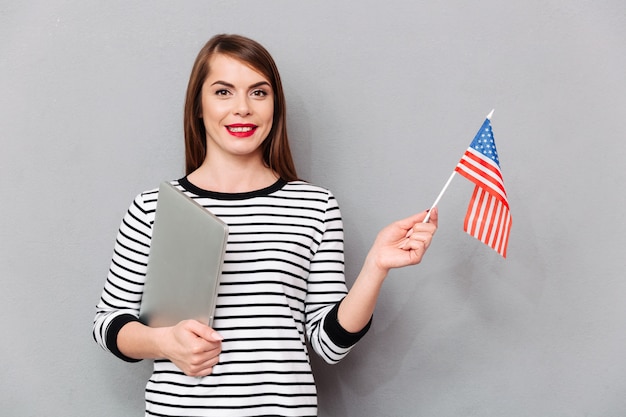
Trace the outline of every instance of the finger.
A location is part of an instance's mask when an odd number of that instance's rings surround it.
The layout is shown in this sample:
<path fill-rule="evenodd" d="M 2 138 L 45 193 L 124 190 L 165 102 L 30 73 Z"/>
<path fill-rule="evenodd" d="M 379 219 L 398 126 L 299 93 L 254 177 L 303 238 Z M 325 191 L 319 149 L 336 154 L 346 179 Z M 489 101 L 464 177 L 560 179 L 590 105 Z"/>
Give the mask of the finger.
<path fill-rule="evenodd" d="M 431 235 L 422 233 L 418 232 L 413 234 L 408 238 L 404 239 L 399 248 L 407 251 L 410 251 L 422 248 L 427 249 L 430 244 L 431 240 Z"/>
<path fill-rule="evenodd" d="M 220 334 L 210 327 L 198 321 L 194 320 L 189 320 L 187 324 L 190 331 L 191 331 L 199 337 L 209 342 L 219 342 L 223 341 L 223 337 Z"/>
<path fill-rule="evenodd" d="M 196 364 L 200 364 L 205 362 L 211 358 L 219 356 L 222 347 L 220 343 L 207 342 L 204 339 L 198 338 L 196 343 L 195 343 L 189 347 L 188 351 L 190 358 L 191 363 Z"/>
<path fill-rule="evenodd" d="M 408 239 L 409 242 L 413 241 L 424 244 L 425 248 L 429 247 L 432 241 L 434 234 L 435 228 L 431 225 L 428 229 L 430 230 L 424 230 L 424 224 L 420 225 L 416 225 L 412 234 Z"/>
<path fill-rule="evenodd" d="M 417 242 L 415 241 L 409 244 L 408 244 L 405 250 L 409 258 L 408 263 L 409 265 L 419 264 L 422 260 L 427 250 L 423 242 Z"/>
<path fill-rule="evenodd" d="M 406 218 L 402 219 L 398 221 L 397 222 L 398 225 L 403 228 L 408 229 L 412 228 L 416 223 L 418 223 L 422 222 L 428 213 L 428 209 L 421 212 L 414 214 Z"/>
<path fill-rule="evenodd" d="M 225 339 L 216 331 L 211 329 L 211 332 L 203 335 L 203 338 L 208 341 L 216 343 L 222 342 Z"/>
<path fill-rule="evenodd" d="M 411 228 L 405 237 L 410 238 L 414 238 L 419 235 L 418 239 L 424 240 L 428 238 L 432 238 L 436 232 L 437 228 L 435 224 L 427 223 L 417 223 Z"/>
<path fill-rule="evenodd" d="M 437 227 L 438 225 L 438 209 L 439 208 L 435 207 L 431 210 L 430 211 L 430 217 L 429 222 L 433 224 Z"/>
<path fill-rule="evenodd" d="M 209 366 L 214 366 L 218 362 L 221 351 L 216 349 L 212 349 L 214 350 L 193 355 L 190 359 L 190 365 L 197 368 L 205 368 Z"/>
<path fill-rule="evenodd" d="M 396 224 L 401 228 L 407 230 L 406 237 L 410 237 L 414 231 L 414 227 L 419 224 L 423 224 L 422 222 L 427 215 L 429 211 L 425 209 L 425 211 L 418 213 L 404 219 L 397 221 Z"/>
<path fill-rule="evenodd" d="M 424 251 L 429 247 L 430 243 L 430 239 L 423 239 L 411 237 L 406 243 L 403 248 L 403 249 L 408 250 L 421 250 L 423 249 Z"/>
<path fill-rule="evenodd" d="M 204 376 L 208 375 L 212 373 L 213 369 L 219 362 L 219 351 L 217 355 L 204 355 L 200 358 L 198 358 L 198 361 L 194 363 L 191 363 L 190 371 L 191 376 Z"/>
<path fill-rule="evenodd" d="M 420 240 L 426 242 L 432 240 L 435 231 L 434 228 L 427 230 L 423 230 L 425 229 L 421 227 L 419 228 L 416 227 L 410 238 L 411 239 Z"/>
<path fill-rule="evenodd" d="M 185 373 L 189 376 L 197 377 L 201 377 L 210 375 L 213 371 L 214 365 L 207 365 L 205 366 L 192 367 Z"/>

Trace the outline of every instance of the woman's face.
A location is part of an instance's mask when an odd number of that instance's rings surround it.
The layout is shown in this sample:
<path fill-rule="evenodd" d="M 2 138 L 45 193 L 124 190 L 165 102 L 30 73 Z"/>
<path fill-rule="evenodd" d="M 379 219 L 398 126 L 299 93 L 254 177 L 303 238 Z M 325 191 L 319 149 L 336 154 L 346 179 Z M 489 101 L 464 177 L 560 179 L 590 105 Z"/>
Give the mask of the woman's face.
<path fill-rule="evenodd" d="M 201 116 L 206 130 L 207 156 L 213 156 L 248 158 L 262 158 L 262 151 L 260 146 L 267 137 L 272 128 L 274 104 L 274 94 L 269 80 L 260 73 L 238 60 L 222 54 L 215 54 L 209 61 L 210 72 L 202 86 L 201 95 L 202 112 Z"/>

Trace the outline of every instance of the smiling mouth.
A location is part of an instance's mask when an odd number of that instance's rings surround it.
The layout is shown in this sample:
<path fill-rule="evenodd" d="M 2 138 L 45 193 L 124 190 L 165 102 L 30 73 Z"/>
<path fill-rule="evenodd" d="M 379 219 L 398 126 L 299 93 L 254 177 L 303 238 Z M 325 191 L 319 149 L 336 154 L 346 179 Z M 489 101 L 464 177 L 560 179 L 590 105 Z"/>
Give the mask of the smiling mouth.
<path fill-rule="evenodd" d="M 253 126 L 227 126 L 227 128 L 230 132 L 237 133 L 243 133 L 252 131 L 252 130 L 256 128 Z"/>
<path fill-rule="evenodd" d="M 251 124 L 235 124 L 226 126 L 228 133 L 232 136 L 238 138 L 248 138 L 253 136 L 258 126 Z"/>

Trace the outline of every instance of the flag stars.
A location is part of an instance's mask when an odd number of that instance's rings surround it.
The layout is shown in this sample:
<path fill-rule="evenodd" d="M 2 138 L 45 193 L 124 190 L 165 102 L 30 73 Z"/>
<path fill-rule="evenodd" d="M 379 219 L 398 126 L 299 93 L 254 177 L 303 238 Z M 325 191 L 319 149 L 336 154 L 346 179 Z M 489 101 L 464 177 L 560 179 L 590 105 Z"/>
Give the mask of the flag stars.
<path fill-rule="evenodd" d="M 491 127 L 489 121 L 487 120 L 474 139 L 471 144 L 470 147 L 481 153 L 492 160 L 499 165 L 499 160 Z"/>

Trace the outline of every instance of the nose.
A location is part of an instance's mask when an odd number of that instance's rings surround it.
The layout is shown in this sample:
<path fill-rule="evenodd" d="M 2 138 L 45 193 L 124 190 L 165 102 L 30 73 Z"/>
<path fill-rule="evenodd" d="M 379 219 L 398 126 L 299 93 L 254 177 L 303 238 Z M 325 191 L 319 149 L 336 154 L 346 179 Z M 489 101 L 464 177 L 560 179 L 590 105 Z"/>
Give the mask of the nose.
<path fill-rule="evenodd" d="M 236 100 L 234 111 L 235 114 L 241 116 L 247 116 L 251 114 L 251 108 L 249 100 L 250 100 L 248 96 L 246 95 L 240 95 Z"/>

